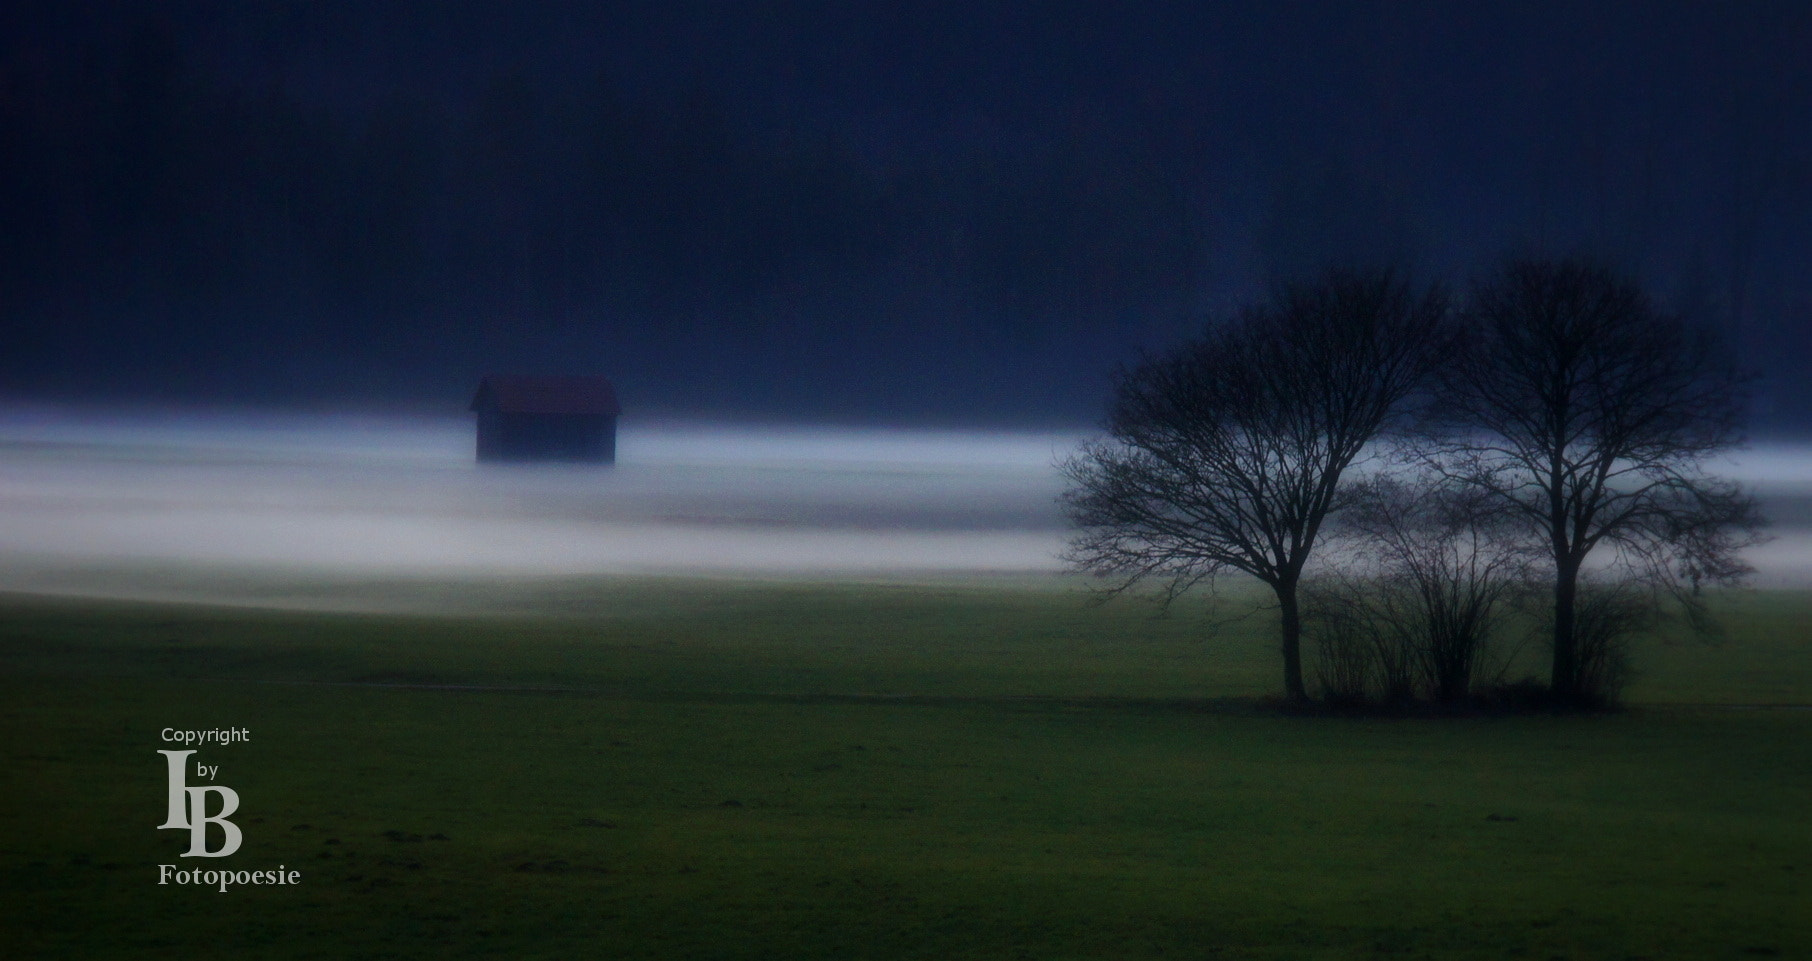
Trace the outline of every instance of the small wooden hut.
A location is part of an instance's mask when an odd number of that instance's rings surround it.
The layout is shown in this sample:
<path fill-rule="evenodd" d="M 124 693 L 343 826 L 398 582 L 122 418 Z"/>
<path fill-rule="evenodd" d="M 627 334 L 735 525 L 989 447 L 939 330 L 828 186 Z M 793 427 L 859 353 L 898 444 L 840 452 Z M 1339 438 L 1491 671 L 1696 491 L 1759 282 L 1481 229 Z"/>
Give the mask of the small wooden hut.
<path fill-rule="evenodd" d="M 621 409 L 610 381 L 597 376 L 544 376 L 492 375 L 483 377 L 469 408 L 477 415 L 476 453 L 478 462 L 560 461 L 611 464 L 615 461 L 617 419 Z"/>

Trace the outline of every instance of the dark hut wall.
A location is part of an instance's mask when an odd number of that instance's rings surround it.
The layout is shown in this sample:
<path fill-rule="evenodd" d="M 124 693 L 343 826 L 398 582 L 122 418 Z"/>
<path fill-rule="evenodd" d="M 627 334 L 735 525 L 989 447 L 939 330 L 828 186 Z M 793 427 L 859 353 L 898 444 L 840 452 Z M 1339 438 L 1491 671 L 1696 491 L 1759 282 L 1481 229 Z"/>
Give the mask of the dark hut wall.
<path fill-rule="evenodd" d="M 511 413 L 495 411 L 481 411 L 478 416 L 477 457 L 481 461 L 560 460 L 609 463 L 615 460 L 615 417 L 595 414 Z"/>
<path fill-rule="evenodd" d="M 609 381 L 599 376 L 489 375 L 482 379 L 469 408 L 477 414 L 477 456 L 480 461 L 559 460 L 611 464 L 615 458 L 615 434 L 620 407 Z"/>

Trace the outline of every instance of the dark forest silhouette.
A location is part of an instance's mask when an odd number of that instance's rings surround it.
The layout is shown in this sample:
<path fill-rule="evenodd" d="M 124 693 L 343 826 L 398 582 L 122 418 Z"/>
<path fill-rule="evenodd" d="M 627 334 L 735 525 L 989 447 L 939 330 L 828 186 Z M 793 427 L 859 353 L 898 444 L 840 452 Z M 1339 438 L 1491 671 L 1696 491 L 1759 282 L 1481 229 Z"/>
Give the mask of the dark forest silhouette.
<path fill-rule="evenodd" d="M 451 408 L 487 369 L 541 369 L 569 361 L 613 374 L 651 410 L 988 424 L 1075 423 L 1092 411 L 1104 365 L 1184 336 L 1200 315 L 1251 299 L 1262 277 L 1306 277 L 1331 262 L 1397 256 L 1459 274 L 1503 248 L 1607 251 L 1669 304 L 1731 330 L 1742 356 L 1770 375 L 1757 389 L 1763 423 L 1792 426 L 1812 407 L 1806 384 L 1805 210 L 1803 17 L 1732 16 L 1710 8 L 1641 15 L 1583 9 L 1563 34 L 1534 13 L 1441 11 L 1304 18 L 1264 5 L 1161 4 L 1099 22 L 1013 2 L 799 20 L 780 32 L 758 8 L 617 10 L 563 2 L 480 15 L 467 5 L 386 5 L 381 13 L 332 6 L 79 3 L 9 7 L 0 29 L 0 313 L 14 337 L 0 357 L 0 391 L 10 398 L 343 404 L 407 399 Z"/>

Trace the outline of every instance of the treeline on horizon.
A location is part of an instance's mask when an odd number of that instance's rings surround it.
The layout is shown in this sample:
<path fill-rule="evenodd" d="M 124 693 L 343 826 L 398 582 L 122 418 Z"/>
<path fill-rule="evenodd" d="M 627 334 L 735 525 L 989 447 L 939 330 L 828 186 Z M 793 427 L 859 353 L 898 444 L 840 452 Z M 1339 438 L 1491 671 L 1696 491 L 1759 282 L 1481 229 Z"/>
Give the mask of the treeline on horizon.
<path fill-rule="evenodd" d="M 223 393 L 296 378 L 300 391 L 331 380 L 335 359 L 364 355 L 403 381 L 441 361 L 466 379 L 473 364 L 539 363 L 576 353 L 596 363 L 626 353 L 667 369 L 727 345 L 768 356 L 786 339 L 808 355 L 861 356 L 869 339 L 913 338 L 1009 352 L 1128 317 L 1174 313 L 1198 278 L 1199 227 L 1175 184 L 1144 158 L 1079 145 L 1008 155 L 874 157 L 833 128 L 753 129 L 712 88 L 632 92 L 602 73 L 593 84 L 556 87 L 523 74 L 496 74 L 471 97 L 429 102 L 394 93 L 359 111 L 306 103 L 277 86 L 246 87 L 196 66 L 170 28 L 152 18 L 83 64 L 58 71 L 14 64 L 0 108 L 0 253 L 8 313 L 31 318 L 34 336 L 13 361 L 77 353 L 112 369 L 89 385 L 154 389 L 173 371 L 205 389 L 210 374 L 196 356 L 217 360 Z M 270 367 L 275 350 L 309 356 L 315 377 Z M 30 385 L 36 370 L 14 368 L 11 380 Z M 82 370 L 53 373 L 82 382 Z"/>
<path fill-rule="evenodd" d="M 1731 121 L 1727 151 L 1705 151 L 1600 104 L 1556 120 L 1542 106 L 1563 93 L 1532 91 L 1528 110 L 1485 121 L 1440 120 L 1454 143 L 1379 151 L 1355 117 L 1271 111 L 1219 90 L 1134 105 L 1071 90 L 1040 113 L 1024 106 L 1056 91 L 1033 86 L 963 115 L 956 103 L 927 101 L 928 120 L 756 110 L 727 73 L 701 65 L 692 83 L 639 82 L 604 62 L 585 80 L 485 65 L 459 90 L 384 82 L 351 101 L 284 80 L 281 66 L 241 77 L 212 58 L 192 18 L 139 11 L 61 45 L 0 45 L 0 311 L 18 334 L 0 361 L 6 392 L 15 396 L 244 402 L 444 400 L 457 406 L 479 373 L 564 369 L 615 376 L 633 408 L 760 416 L 846 413 L 858 419 L 1075 423 L 1095 418 L 1107 362 L 1164 345 L 1271 278 L 1300 275 L 1342 258 L 1390 256 L 1441 274 L 1519 242 L 1583 246 L 1650 271 L 1658 295 L 1738 329 L 1739 346 L 1767 371 L 1761 426 L 1795 426 L 1812 412 L 1812 387 L 1793 375 L 1812 348 L 1795 325 L 1812 312 L 1807 290 L 1782 288 L 1801 230 L 1772 206 L 1803 204 L 1807 185 L 1791 178 L 1794 144 L 1775 137 L 1768 114 Z M 1529 175 L 1470 168 L 1481 130 L 1516 141 L 1537 113 L 1556 124 L 1554 140 L 1587 131 L 1609 138 L 1588 150 L 1530 146 Z M 1677 165 L 1619 194 L 1618 165 L 1658 155 Z"/>

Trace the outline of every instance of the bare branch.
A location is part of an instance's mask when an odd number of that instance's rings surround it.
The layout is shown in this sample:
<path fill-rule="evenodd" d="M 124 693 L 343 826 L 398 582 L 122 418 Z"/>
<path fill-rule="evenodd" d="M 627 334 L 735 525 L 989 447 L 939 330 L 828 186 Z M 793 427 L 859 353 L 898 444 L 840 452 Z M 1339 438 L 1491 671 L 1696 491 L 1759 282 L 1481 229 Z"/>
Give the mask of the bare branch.
<path fill-rule="evenodd" d="M 1555 583 L 1553 688 L 1563 698 L 1578 692 L 1581 677 L 1575 609 L 1585 559 L 1600 547 L 1612 550 L 1643 577 L 1689 603 L 1700 585 L 1733 583 L 1748 572 L 1738 553 L 1757 540 L 1762 522 L 1751 499 L 1734 484 L 1704 474 L 1703 462 L 1739 443 L 1745 381 L 1724 358 L 1713 335 L 1659 311 L 1636 284 L 1597 264 L 1583 261 L 1511 261 L 1473 290 L 1465 311 L 1465 346 L 1441 372 L 1441 394 L 1422 447 L 1423 461 L 1441 476 L 1462 480 L 1519 514 L 1545 544 Z M 1627 607 L 1627 596 L 1619 594 L 1596 613 Z"/>
<path fill-rule="evenodd" d="M 1072 486 L 1063 499 L 1076 528 L 1066 556 L 1072 566 L 1113 580 L 1118 592 L 1144 581 L 1158 581 L 1169 597 L 1231 571 L 1252 575 L 1276 591 L 1283 619 L 1287 694 L 1302 698 L 1296 622 L 1296 588 L 1326 519 L 1342 503 L 1342 475 L 1422 386 L 1444 343 L 1448 305 L 1440 290 L 1417 290 L 1390 271 L 1332 273 L 1316 284 L 1279 286 L 1269 299 L 1175 350 L 1119 373 L 1106 439 L 1085 446 L 1061 466 Z"/>

